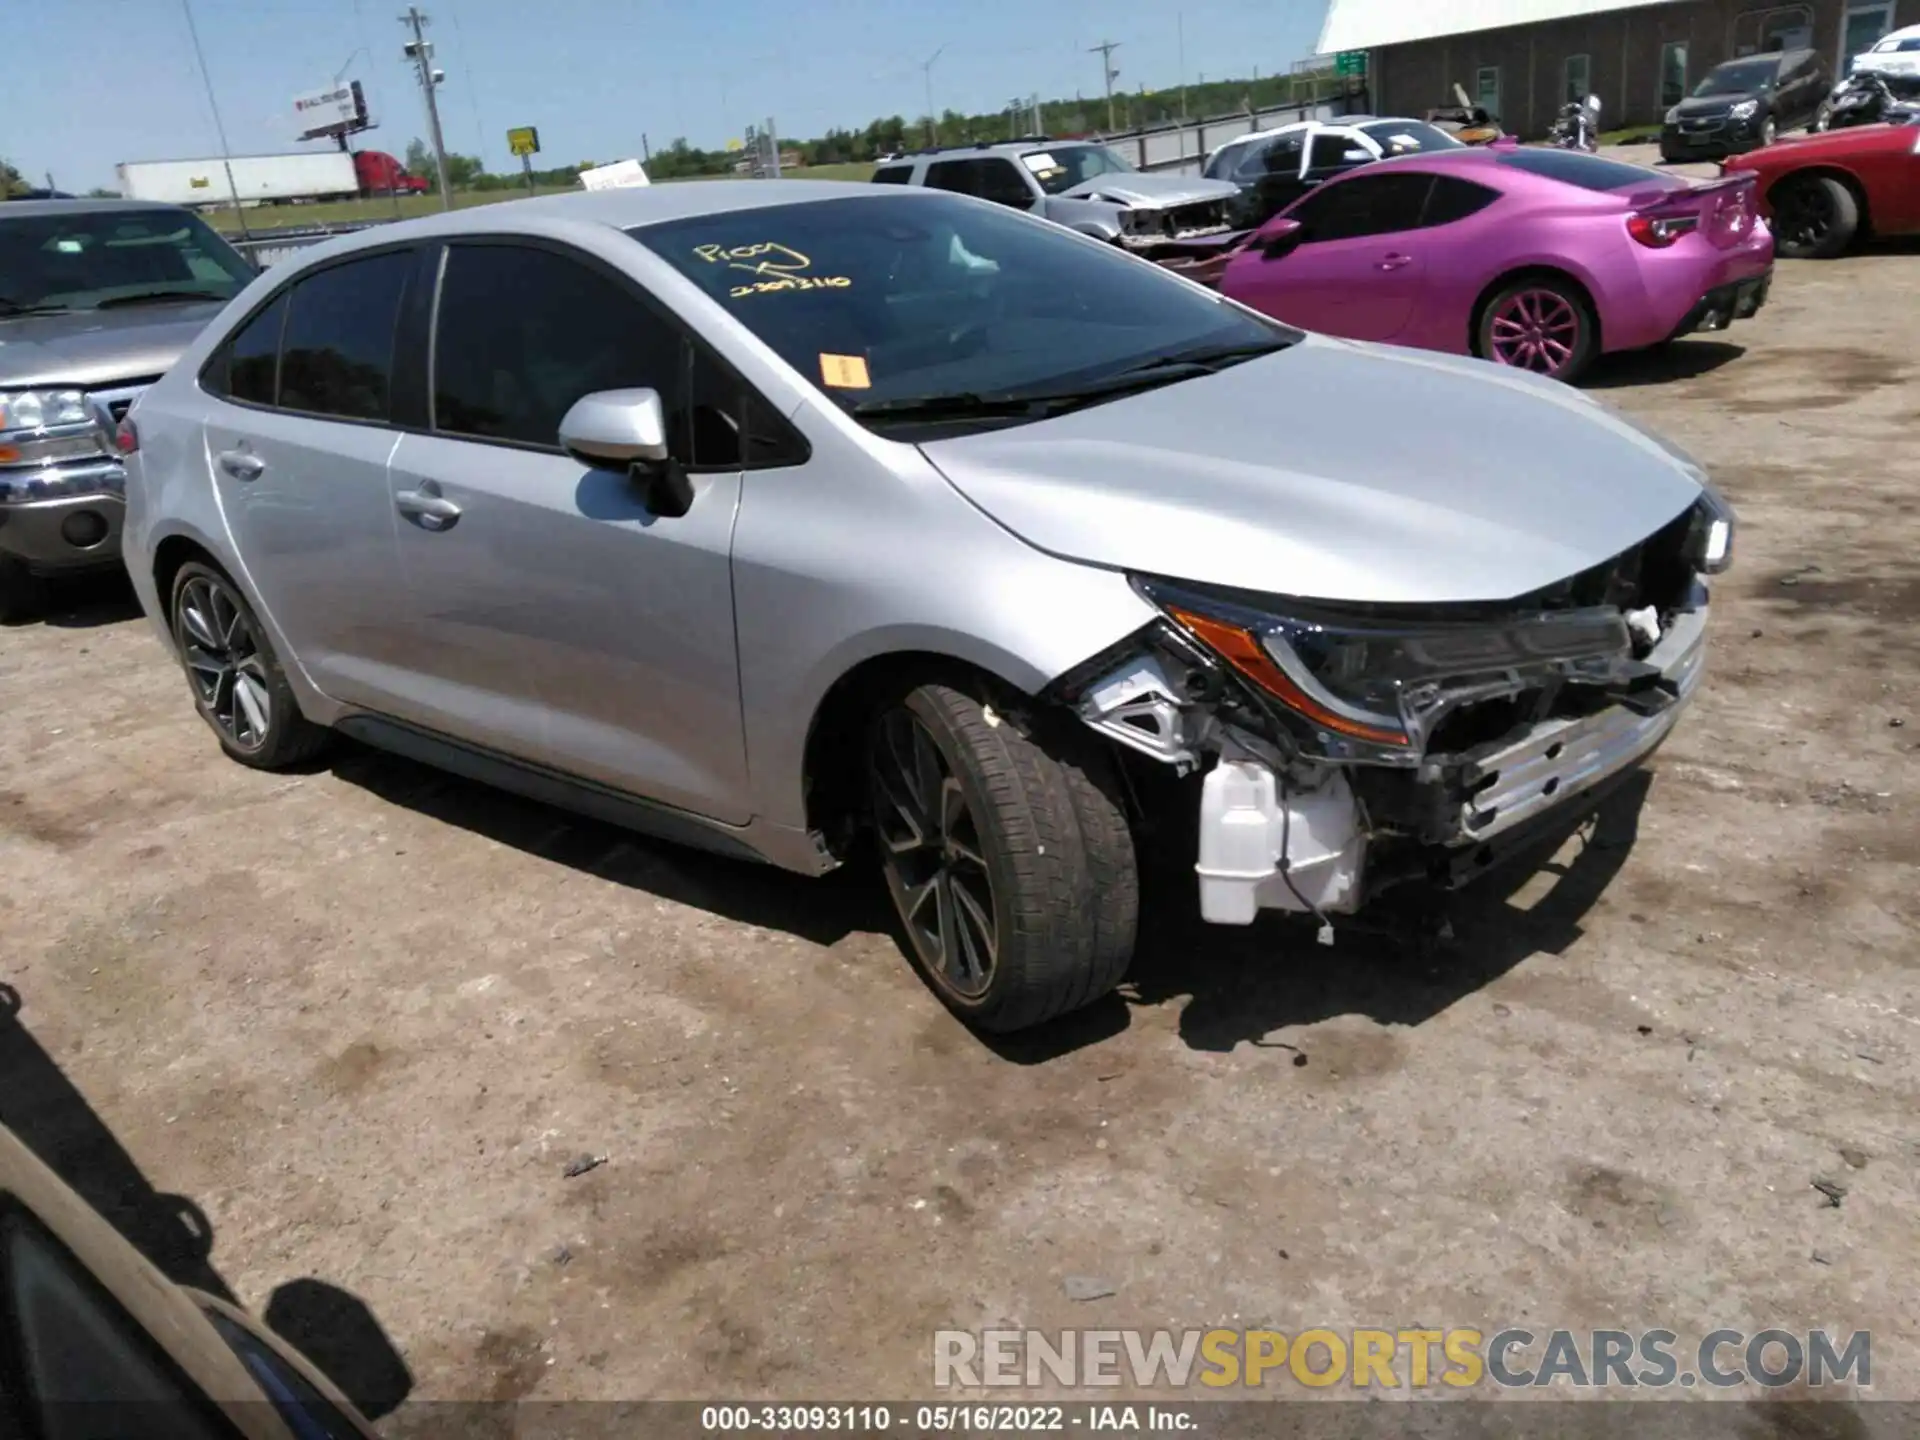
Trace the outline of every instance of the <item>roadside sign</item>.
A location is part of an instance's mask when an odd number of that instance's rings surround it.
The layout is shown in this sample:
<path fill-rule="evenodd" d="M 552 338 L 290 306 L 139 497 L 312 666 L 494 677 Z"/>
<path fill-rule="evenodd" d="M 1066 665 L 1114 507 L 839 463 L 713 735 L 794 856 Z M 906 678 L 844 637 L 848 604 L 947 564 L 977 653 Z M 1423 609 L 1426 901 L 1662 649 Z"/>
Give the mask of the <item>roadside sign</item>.
<path fill-rule="evenodd" d="M 516 156 L 529 156 L 540 152 L 540 148 L 537 127 L 511 127 L 507 132 L 507 140 L 510 153 Z"/>
<path fill-rule="evenodd" d="M 1364 77 L 1367 73 L 1368 52 L 1361 50 L 1341 52 L 1336 57 L 1336 73 L 1343 77 Z"/>

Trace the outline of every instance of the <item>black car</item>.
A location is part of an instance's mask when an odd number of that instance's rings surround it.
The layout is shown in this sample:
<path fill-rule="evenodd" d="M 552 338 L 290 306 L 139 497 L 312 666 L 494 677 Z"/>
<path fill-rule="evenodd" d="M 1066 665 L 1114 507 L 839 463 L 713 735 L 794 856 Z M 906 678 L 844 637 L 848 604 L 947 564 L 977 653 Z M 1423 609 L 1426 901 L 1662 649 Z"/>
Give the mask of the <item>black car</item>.
<path fill-rule="evenodd" d="M 1778 134 L 1811 124 L 1830 88 L 1831 72 L 1815 50 L 1795 49 L 1729 60 L 1710 70 L 1690 95 L 1666 113 L 1660 140 L 1661 156 L 1666 161 L 1719 158 L 1771 144 Z"/>

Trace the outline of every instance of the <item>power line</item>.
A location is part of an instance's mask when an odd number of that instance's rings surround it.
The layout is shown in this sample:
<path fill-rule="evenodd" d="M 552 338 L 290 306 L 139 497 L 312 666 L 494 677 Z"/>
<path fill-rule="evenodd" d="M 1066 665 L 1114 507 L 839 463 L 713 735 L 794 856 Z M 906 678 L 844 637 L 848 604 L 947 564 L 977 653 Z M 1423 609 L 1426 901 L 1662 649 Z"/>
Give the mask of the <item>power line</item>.
<path fill-rule="evenodd" d="M 246 222 L 231 167 L 230 148 L 205 60 L 191 6 L 190 0 L 182 0 L 192 42 L 207 94 L 222 151 L 223 161 L 236 218 L 244 238 L 251 238 Z"/>

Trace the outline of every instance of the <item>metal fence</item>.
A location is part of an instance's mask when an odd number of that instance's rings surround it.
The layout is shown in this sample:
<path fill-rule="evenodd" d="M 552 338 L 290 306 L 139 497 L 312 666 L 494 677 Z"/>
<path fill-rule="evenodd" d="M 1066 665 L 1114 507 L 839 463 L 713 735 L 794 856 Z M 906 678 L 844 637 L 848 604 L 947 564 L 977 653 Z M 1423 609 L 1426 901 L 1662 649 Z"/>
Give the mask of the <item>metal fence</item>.
<path fill-rule="evenodd" d="M 1348 111 L 1349 101 L 1342 97 L 1298 104 L 1292 104 L 1184 122 L 1172 122 L 1122 134 L 1096 137 L 1143 171 L 1198 174 L 1208 152 L 1238 136 L 1298 121 L 1331 119 Z"/>
<path fill-rule="evenodd" d="M 240 238 L 228 237 L 234 247 L 261 269 L 267 268 L 301 249 L 338 235 L 348 234 L 386 222 L 382 221 L 362 222 L 255 232 Z"/>

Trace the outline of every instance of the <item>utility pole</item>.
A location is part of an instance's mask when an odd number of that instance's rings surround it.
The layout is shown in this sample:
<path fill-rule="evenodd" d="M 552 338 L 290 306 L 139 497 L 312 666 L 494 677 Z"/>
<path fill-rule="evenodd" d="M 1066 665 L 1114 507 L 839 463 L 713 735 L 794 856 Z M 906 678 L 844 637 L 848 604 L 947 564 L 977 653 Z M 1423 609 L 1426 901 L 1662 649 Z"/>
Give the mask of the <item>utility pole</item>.
<path fill-rule="evenodd" d="M 190 0 L 182 0 L 191 38 L 207 92 L 210 107 L 220 141 L 225 171 L 236 219 L 244 239 L 251 239 L 231 167 L 230 149 L 205 61 L 192 10 Z"/>
<path fill-rule="evenodd" d="M 938 144 L 936 117 L 933 106 L 933 94 L 931 88 L 931 71 L 934 64 L 943 52 L 945 47 L 944 42 L 930 57 L 921 63 L 925 85 L 925 93 L 927 120 L 927 144 L 930 149 Z"/>
<path fill-rule="evenodd" d="M 405 44 L 402 53 L 415 64 L 418 80 L 425 96 L 438 180 L 438 187 L 444 211 L 452 208 L 443 135 L 437 108 L 435 89 L 444 79 L 444 72 L 433 67 L 431 61 L 434 46 L 424 39 L 424 28 L 430 18 L 415 6 L 410 6 L 406 15 L 399 20 L 411 29 L 413 39 Z"/>
<path fill-rule="evenodd" d="M 1090 48 L 1088 53 L 1100 53 L 1103 58 L 1103 79 L 1108 111 L 1108 128 L 1110 132 L 1116 129 L 1113 89 L 1113 81 L 1119 74 L 1118 70 L 1111 65 L 1111 52 L 1119 47 L 1119 42 L 1103 41 L 1099 44 Z"/>

